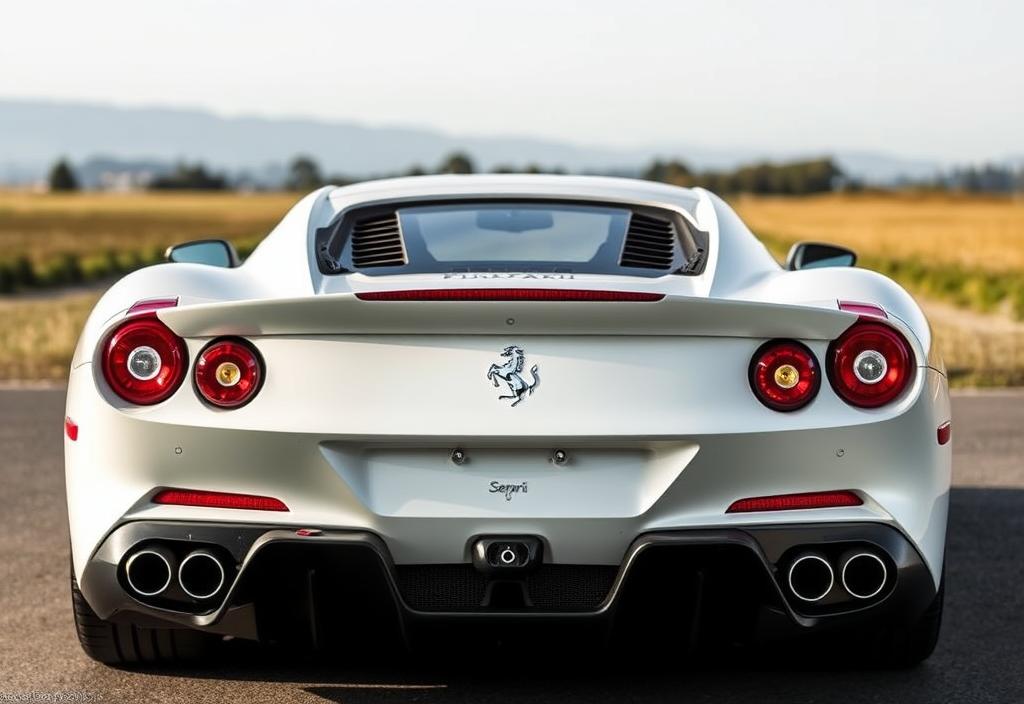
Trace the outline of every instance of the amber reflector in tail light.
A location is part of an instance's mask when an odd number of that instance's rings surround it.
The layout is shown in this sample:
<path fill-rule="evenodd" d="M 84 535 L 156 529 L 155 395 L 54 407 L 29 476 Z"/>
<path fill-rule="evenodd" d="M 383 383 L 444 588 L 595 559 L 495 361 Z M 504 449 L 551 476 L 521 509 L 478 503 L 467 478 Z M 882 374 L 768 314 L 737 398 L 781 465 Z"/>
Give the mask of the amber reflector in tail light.
<path fill-rule="evenodd" d="M 200 354 L 196 362 L 194 375 L 196 389 L 204 400 L 213 405 L 222 408 L 237 408 L 251 401 L 258 391 L 264 378 L 263 364 L 256 350 L 248 343 L 240 339 L 231 338 L 217 340 L 208 345 Z"/>
<path fill-rule="evenodd" d="M 288 511 L 287 506 L 281 501 L 275 498 L 262 496 L 219 492 L 176 489 L 165 489 L 158 492 L 152 499 L 153 503 L 162 504 L 205 507 L 270 511 Z"/>
<path fill-rule="evenodd" d="M 113 392 L 128 402 L 139 405 L 152 405 L 169 398 L 177 389 L 185 377 L 187 365 L 187 350 L 184 342 L 159 320 L 154 312 L 147 312 L 130 317 L 111 332 L 106 339 L 102 351 L 102 369 L 105 380 Z"/>
<path fill-rule="evenodd" d="M 777 411 L 793 411 L 803 407 L 815 397 L 820 386 L 820 373 L 817 361 L 812 352 L 801 343 L 785 340 L 775 340 L 762 345 L 752 358 L 749 374 L 750 385 L 754 393 L 765 406 Z"/>
<path fill-rule="evenodd" d="M 855 493 L 847 490 L 842 491 L 816 492 L 745 498 L 737 501 L 730 505 L 726 513 L 738 513 L 768 511 L 793 510 L 859 506 L 863 504 L 863 500 Z"/>
<path fill-rule="evenodd" d="M 898 331 L 886 324 L 869 319 L 862 318 L 830 345 L 828 369 L 830 381 L 837 394 L 849 404 L 864 408 L 875 408 L 886 404 L 897 398 L 907 386 L 913 375 L 914 365 L 912 353 L 907 341 Z"/>

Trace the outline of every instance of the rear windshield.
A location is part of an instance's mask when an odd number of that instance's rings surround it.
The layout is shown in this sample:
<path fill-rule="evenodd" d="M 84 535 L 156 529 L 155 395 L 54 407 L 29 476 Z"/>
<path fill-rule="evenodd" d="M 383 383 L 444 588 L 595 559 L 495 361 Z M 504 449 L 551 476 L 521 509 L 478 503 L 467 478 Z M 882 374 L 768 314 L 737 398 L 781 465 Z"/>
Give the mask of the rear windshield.
<path fill-rule="evenodd" d="M 705 234 L 691 229 L 678 214 L 656 208 L 600 203 L 549 201 L 467 201 L 463 200 L 371 206 L 350 211 L 317 233 L 317 250 L 322 273 L 360 272 L 369 275 L 432 273 L 593 273 L 656 277 L 671 273 L 698 274 L 706 241 L 694 237 Z"/>
<path fill-rule="evenodd" d="M 450 205 L 404 208 L 398 211 L 402 232 L 409 246 L 418 241 L 434 261 L 463 266 L 521 264 L 553 266 L 591 262 L 598 258 L 618 255 L 629 219 L 629 211 L 614 208 L 568 205 L 546 206 L 528 204 L 507 206 L 496 205 Z"/>

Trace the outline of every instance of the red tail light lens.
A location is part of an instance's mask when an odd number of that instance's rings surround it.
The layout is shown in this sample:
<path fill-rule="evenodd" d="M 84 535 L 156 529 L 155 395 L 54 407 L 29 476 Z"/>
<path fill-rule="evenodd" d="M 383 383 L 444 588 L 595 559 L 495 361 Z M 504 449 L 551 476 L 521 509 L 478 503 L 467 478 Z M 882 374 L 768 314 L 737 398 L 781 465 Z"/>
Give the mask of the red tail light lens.
<path fill-rule="evenodd" d="M 262 362 L 254 348 L 246 342 L 236 339 L 215 340 L 200 353 L 195 366 L 195 385 L 202 398 L 212 405 L 222 408 L 237 408 L 251 401 L 258 391 L 262 383 L 264 375 Z"/>
<path fill-rule="evenodd" d="M 746 498 L 736 501 L 730 505 L 726 512 L 731 513 L 810 509 L 859 506 L 863 504 L 863 500 L 852 491 L 844 490 L 842 491 L 818 492 Z"/>
<path fill-rule="evenodd" d="M 105 380 L 112 390 L 123 399 L 137 405 L 153 405 L 170 397 L 177 389 L 185 377 L 187 365 L 187 351 L 184 341 L 178 337 L 157 318 L 155 313 L 149 312 L 129 318 L 109 335 L 104 345 L 102 356 L 102 369 Z"/>
<path fill-rule="evenodd" d="M 876 408 L 893 401 L 904 391 L 913 375 L 914 366 L 912 353 L 908 343 L 900 333 L 886 324 L 866 319 L 862 319 L 832 343 L 829 349 L 829 376 L 833 387 L 838 395 L 851 405 L 864 408 Z"/>
<path fill-rule="evenodd" d="M 153 503 L 175 505 L 252 510 L 277 511 L 288 511 L 287 506 L 277 498 L 253 495 L 179 489 L 166 489 L 157 493 L 152 499 Z"/>
<path fill-rule="evenodd" d="M 749 373 L 751 387 L 754 393 L 765 406 L 778 411 L 794 411 L 807 405 L 816 395 L 820 386 L 820 375 L 819 366 L 813 353 L 804 345 L 794 341 L 777 340 L 766 343 L 754 354 Z"/>

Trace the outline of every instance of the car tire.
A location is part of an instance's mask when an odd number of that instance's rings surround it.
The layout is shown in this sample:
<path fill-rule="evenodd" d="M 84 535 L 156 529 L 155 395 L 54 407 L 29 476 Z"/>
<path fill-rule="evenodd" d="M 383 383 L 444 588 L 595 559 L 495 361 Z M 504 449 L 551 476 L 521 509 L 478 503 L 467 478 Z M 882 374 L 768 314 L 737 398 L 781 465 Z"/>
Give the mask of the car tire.
<path fill-rule="evenodd" d="M 186 629 L 158 628 L 141 627 L 125 623 L 114 623 L 100 618 L 88 604 L 78 587 L 77 581 L 71 576 L 71 590 L 74 620 L 79 641 L 84 652 L 92 659 L 108 665 L 125 666 L 144 664 L 166 664 L 196 659 L 209 654 L 215 639 L 208 634 Z"/>
<path fill-rule="evenodd" d="M 930 605 L 917 621 L 905 627 L 892 629 L 885 636 L 878 650 L 879 664 L 885 667 L 903 669 L 914 667 L 928 658 L 933 652 L 937 644 L 940 632 L 944 605 L 945 577 L 944 572 L 937 593 Z"/>

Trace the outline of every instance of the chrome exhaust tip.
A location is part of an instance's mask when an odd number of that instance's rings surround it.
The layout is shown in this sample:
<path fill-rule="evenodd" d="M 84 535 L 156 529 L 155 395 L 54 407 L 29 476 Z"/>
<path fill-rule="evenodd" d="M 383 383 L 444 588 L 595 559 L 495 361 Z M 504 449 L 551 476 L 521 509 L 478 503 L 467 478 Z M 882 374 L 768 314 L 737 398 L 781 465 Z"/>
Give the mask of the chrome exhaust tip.
<path fill-rule="evenodd" d="M 841 575 L 842 586 L 850 595 L 858 599 L 870 599 L 878 595 L 885 586 L 887 579 L 887 568 L 884 561 L 876 554 L 869 552 L 857 552 L 844 559 Z"/>
<path fill-rule="evenodd" d="M 168 588 L 171 582 L 172 572 L 169 556 L 159 549 L 147 548 L 138 551 L 129 556 L 125 564 L 125 575 L 128 585 L 137 595 L 149 597 L 161 594 Z"/>
<path fill-rule="evenodd" d="M 832 591 L 834 584 L 834 571 L 829 562 L 821 555 L 814 553 L 805 553 L 794 560 L 791 564 L 788 571 L 788 585 L 792 593 L 800 600 L 811 603 L 819 601 Z"/>
<path fill-rule="evenodd" d="M 221 590 L 225 581 L 225 571 L 220 561 L 211 552 L 204 550 L 196 550 L 185 557 L 180 564 L 178 571 L 178 581 L 184 593 L 193 598 L 201 600 L 213 597 Z"/>

